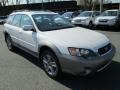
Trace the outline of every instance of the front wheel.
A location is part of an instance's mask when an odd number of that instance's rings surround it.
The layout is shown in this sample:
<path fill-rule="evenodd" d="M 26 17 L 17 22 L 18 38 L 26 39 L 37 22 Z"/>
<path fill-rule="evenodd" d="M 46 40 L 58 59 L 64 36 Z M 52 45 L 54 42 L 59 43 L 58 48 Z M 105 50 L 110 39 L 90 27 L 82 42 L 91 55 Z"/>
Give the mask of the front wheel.
<path fill-rule="evenodd" d="M 45 72 L 46 72 L 46 74 L 52 78 L 58 78 L 61 74 L 61 70 L 60 65 L 56 56 L 52 51 L 48 50 L 47 50 L 43 52 L 41 56 L 41 58 Z"/>
<path fill-rule="evenodd" d="M 115 25 L 115 29 L 119 29 L 120 28 L 120 24 L 117 22 Z"/>
<path fill-rule="evenodd" d="M 91 30 L 94 26 L 94 25 L 92 21 L 90 21 L 88 26 Z"/>

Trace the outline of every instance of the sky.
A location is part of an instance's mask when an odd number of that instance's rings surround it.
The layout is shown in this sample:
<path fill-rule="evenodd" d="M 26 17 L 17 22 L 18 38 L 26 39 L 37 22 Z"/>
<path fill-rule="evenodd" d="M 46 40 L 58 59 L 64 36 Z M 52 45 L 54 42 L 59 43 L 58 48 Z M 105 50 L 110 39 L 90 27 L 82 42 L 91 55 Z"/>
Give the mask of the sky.
<path fill-rule="evenodd" d="M 110 0 L 114 3 L 118 3 L 119 2 L 120 4 L 120 0 Z"/>
<path fill-rule="evenodd" d="M 31 4 L 32 3 L 39 3 L 43 1 L 41 0 L 29 0 Z M 8 6 L 9 5 L 11 5 L 16 4 L 16 0 L 9 0 Z M 120 0 L 107 0 L 110 1 L 113 3 L 118 3 L 119 2 L 120 4 Z M 26 4 L 26 0 L 19 0 L 20 2 L 20 4 Z M 51 1 L 55 1 L 53 0 L 42 0 L 45 2 Z M 55 0 L 57 1 L 71 1 L 69 0 Z M 1 1 L 2 0 L 0 0 L 0 1 Z"/>
<path fill-rule="evenodd" d="M 29 0 L 31 4 L 32 3 L 39 3 L 43 1 L 41 0 Z M 9 5 L 13 4 L 11 3 L 16 3 L 16 0 L 9 0 Z M 26 2 L 26 0 L 20 0 L 20 4 L 25 4 Z M 42 0 L 45 2 L 51 1 L 55 1 L 53 0 Z M 71 1 L 69 0 L 55 0 L 57 1 Z"/>

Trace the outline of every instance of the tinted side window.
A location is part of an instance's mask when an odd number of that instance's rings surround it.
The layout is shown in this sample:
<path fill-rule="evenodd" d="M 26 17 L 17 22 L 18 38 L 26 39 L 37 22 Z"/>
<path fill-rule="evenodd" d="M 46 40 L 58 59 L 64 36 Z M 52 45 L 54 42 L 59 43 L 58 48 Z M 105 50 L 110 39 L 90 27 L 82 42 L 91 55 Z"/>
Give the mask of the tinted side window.
<path fill-rule="evenodd" d="M 22 15 L 15 15 L 14 19 L 13 20 L 12 25 L 19 27 L 20 26 L 21 16 Z"/>
<path fill-rule="evenodd" d="M 14 16 L 15 15 L 10 15 L 7 20 L 6 22 L 7 24 L 11 24 L 13 20 Z"/>
<path fill-rule="evenodd" d="M 33 25 L 32 22 L 31 18 L 30 17 L 26 15 L 22 15 L 21 23 L 21 27 L 23 27 L 25 25 Z"/>
<path fill-rule="evenodd" d="M 98 12 L 94 12 L 93 15 L 95 16 L 99 16 L 101 14 Z"/>

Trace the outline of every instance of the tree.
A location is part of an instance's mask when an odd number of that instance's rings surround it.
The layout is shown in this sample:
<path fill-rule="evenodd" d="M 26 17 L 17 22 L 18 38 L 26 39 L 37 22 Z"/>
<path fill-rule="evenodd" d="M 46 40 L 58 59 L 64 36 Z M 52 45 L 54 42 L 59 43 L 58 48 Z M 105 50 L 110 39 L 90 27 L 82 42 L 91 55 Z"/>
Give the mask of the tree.
<path fill-rule="evenodd" d="M 31 1 L 34 1 L 32 0 L 26 0 L 26 4 L 30 4 Z"/>
<path fill-rule="evenodd" d="M 86 9 L 90 9 L 91 10 L 94 2 L 96 1 L 94 0 L 84 0 L 84 8 Z"/>
<path fill-rule="evenodd" d="M 20 0 L 16 0 L 16 5 L 19 5 L 20 4 Z"/>
<path fill-rule="evenodd" d="M 7 5 L 9 0 L 1 0 L 1 4 L 2 6 L 6 6 Z"/>

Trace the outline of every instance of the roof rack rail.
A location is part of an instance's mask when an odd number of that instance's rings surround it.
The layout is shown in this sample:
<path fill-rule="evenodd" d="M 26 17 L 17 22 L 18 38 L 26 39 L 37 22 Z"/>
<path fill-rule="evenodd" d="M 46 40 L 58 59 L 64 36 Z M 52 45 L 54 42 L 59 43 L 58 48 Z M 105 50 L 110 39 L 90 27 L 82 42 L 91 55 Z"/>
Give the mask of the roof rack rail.
<path fill-rule="evenodd" d="M 21 9 L 23 10 L 15 10 L 12 12 L 18 12 L 31 11 L 42 11 L 53 12 L 50 10 L 44 10 L 40 9 L 42 10 L 36 9 L 31 10 L 25 9 Z"/>
<path fill-rule="evenodd" d="M 27 11 L 31 11 L 27 9 L 23 9 L 21 10 L 15 10 L 12 12 L 20 12 Z"/>

